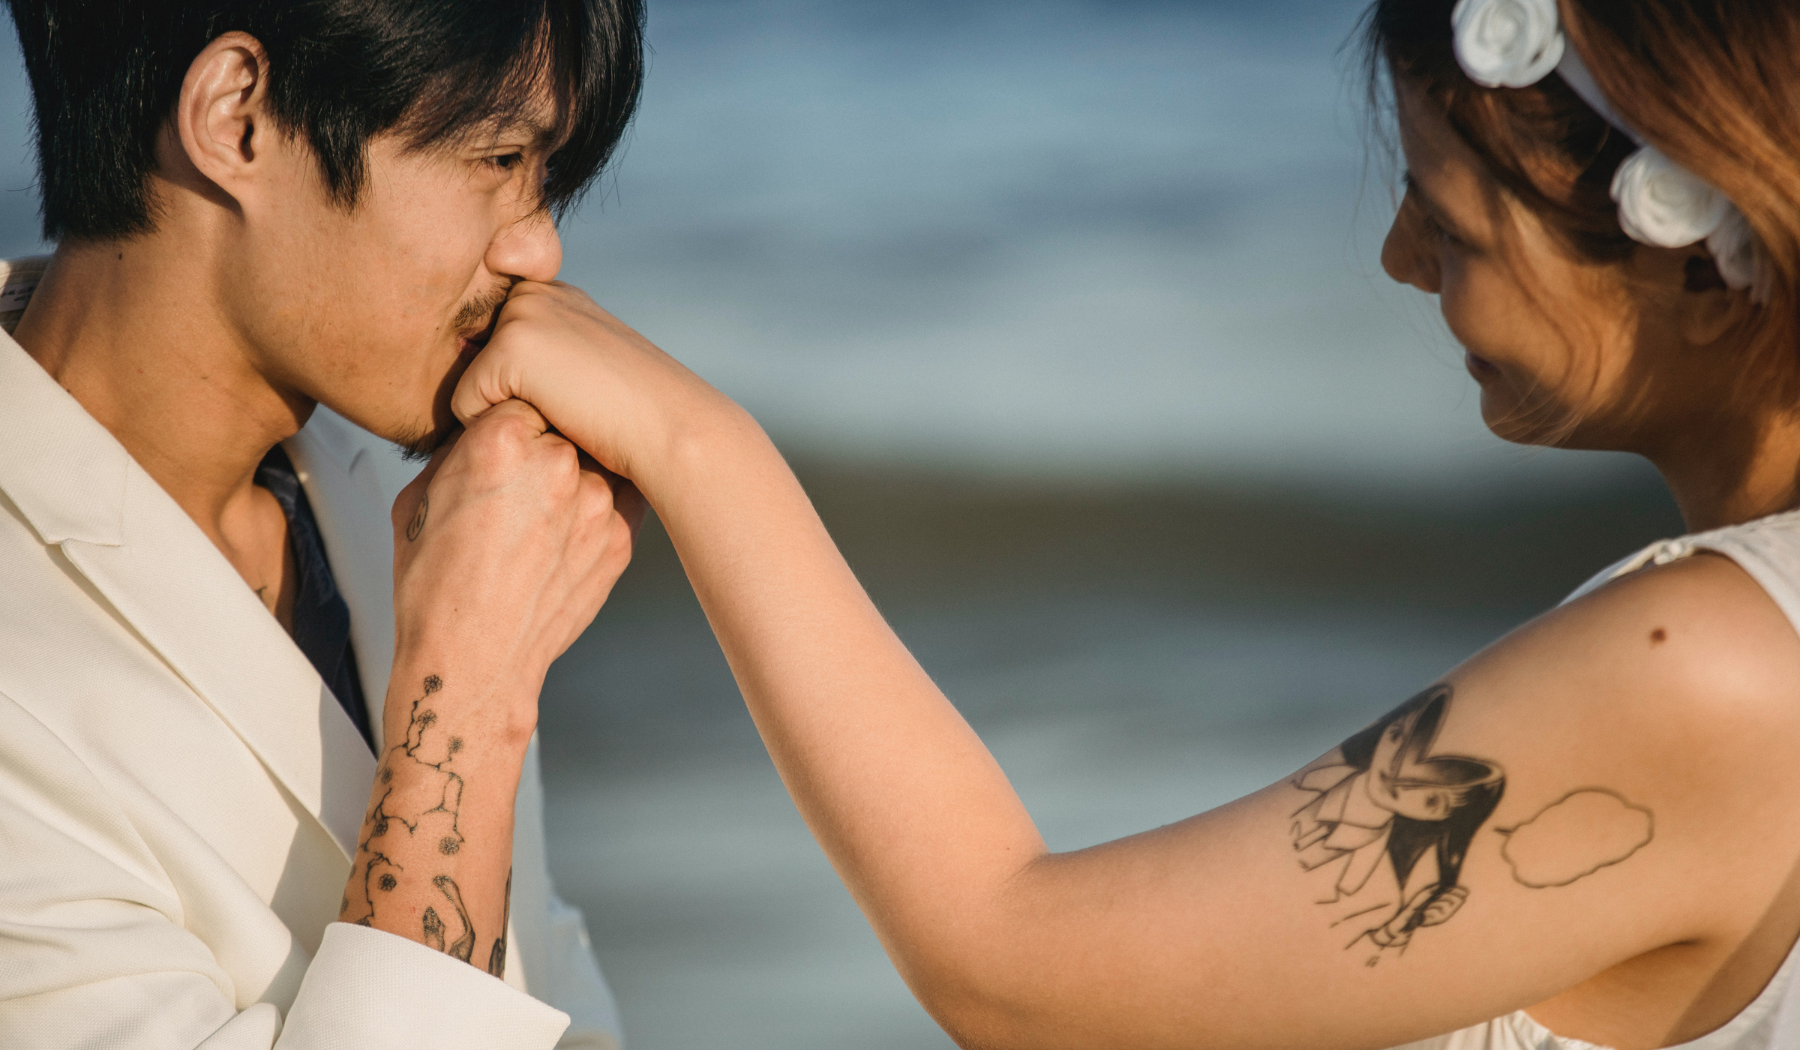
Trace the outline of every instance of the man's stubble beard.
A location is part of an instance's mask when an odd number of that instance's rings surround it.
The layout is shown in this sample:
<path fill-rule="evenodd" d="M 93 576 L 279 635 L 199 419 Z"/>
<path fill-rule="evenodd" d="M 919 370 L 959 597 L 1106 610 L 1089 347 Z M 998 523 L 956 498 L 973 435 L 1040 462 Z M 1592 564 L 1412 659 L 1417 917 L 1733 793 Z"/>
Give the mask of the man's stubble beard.
<path fill-rule="evenodd" d="M 427 460 L 462 428 L 449 407 L 457 383 L 473 358 L 460 354 L 439 385 L 430 423 L 403 430 L 391 439 L 405 460 L 417 463 Z M 491 334 L 499 313 L 510 293 L 511 285 L 475 297 L 459 307 L 450 327 L 459 339 L 472 339 L 483 346 Z"/>

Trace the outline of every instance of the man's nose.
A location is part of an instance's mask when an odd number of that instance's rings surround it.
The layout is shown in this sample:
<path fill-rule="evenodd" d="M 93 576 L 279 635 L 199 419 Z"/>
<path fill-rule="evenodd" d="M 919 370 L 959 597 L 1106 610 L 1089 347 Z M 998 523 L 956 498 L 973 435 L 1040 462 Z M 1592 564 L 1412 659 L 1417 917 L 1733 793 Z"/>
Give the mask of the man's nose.
<path fill-rule="evenodd" d="M 549 209 L 538 209 L 531 214 L 501 229 L 491 243 L 486 261 L 489 272 L 502 277 L 546 283 L 554 280 L 560 270 L 562 259 L 562 245 Z"/>

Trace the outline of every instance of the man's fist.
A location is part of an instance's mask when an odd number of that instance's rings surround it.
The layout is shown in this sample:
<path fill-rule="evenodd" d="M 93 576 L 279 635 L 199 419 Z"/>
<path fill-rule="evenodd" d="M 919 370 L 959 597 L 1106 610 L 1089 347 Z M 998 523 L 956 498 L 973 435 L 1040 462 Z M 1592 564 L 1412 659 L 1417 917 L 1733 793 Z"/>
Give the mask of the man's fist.
<path fill-rule="evenodd" d="M 465 432 L 441 448 L 394 505 L 397 651 L 402 654 L 424 651 L 532 687 L 524 692 L 534 698 L 548 666 L 589 624 L 627 564 L 644 505 L 633 488 L 599 469 L 570 442 L 550 431 L 541 413 L 515 399 L 492 407 L 470 422 Z M 528 736 L 536 718 L 534 703 L 529 711 L 508 712 L 511 728 Z"/>

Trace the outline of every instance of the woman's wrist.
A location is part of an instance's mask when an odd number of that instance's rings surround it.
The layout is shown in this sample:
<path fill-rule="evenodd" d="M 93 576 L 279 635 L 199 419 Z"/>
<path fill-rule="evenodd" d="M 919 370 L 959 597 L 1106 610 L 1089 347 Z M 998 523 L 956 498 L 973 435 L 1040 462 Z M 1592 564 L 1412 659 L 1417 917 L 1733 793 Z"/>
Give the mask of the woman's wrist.
<path fill-rule="evenodd" d="M 637 458 L 630 466 L 632 481 L 659 514 L 666 515 L 685 505 L 690 495 L 712 491 L 722 478 L 741 476 L 746 469 L 755 469 L 758 462 L 774 462 L 786 469 L 780 455 L 757 421 L 742 407 L 712 390 L 715 399 L 667 428 L 667 436 L 657 444 L 654 455 Z"/>

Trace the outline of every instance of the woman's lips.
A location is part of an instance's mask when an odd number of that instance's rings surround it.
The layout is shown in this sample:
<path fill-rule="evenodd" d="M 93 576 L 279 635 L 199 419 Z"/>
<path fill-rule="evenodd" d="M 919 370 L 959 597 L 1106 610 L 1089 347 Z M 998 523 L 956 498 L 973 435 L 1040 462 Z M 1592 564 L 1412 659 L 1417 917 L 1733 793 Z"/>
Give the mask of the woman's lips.
<path fill-rule="evenodd" d="M 1478 381 L 1499 377 L 1499 369 L 1492 363 L 1470 352 L 1465 351 L 1465 369 Z"/>

